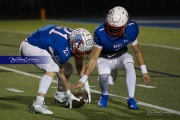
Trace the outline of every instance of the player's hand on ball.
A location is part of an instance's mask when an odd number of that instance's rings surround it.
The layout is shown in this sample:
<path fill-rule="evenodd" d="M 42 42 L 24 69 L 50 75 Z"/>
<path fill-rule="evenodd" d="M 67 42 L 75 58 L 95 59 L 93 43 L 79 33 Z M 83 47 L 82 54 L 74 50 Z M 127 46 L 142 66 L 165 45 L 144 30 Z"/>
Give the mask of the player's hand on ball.
<path fill-rule="evenodd" d="M 69 89 L 67 92 L 66 90 L 66 95 L 67 99 L 66 106 L 69 106 L 70 110 L 72 107 L 72 102 L 73 100 L 80 101 L 80 99 L 76 98 L 70 91 Z"/>
<path fill-rule="evenodd" d="M 81 100 L 79 101 L 74 101 L 76 100 L 72 101 L 72 108 L 79 108 L 83 106 L 83 105 L 87 103 L 88 99 L 88 97 L 87 92 L 83 91 L 79 91 L 73 94 L 73 95 L 79 99 Z"/>
<path fill-rule="evenodd" d="M 70 90 L 71 89 L 73 88 L 78 89 L 76 88 L 81 89 L 82 89 L 82 88 L 84 85 L 85 84 L 79 81 L 77 82 L 76 82 L 72 84 L 69 85 Z"/>
<path fill-rule="evenodd" d="M 91 103 L 91 96 L 89 82 L 87 81 L 86 80 L 85 84 L 79 81 L 75 83 L 69 85 L 70 90 L 71 89 L 75 88 L 75 89 L 79 88 L 77 89 L 85 90 L 88 96 L 88 98 L 87 103 Z M 83 88 L 83 86 L 84 86 L 84 87 Z"/>
<path fill-rule="evenodd" d="M 84 85 L 83 91 L 84 89 L 87 93 L 88 97 L 87 103 L 91 103 L 91 96 L 89 83 L 87 80 Z"/>

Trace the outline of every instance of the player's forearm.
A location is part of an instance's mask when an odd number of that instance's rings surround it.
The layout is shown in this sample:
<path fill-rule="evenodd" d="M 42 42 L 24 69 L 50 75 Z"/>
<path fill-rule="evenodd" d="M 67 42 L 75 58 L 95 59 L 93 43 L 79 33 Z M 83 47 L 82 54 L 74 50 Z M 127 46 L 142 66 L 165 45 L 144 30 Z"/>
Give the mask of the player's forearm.
<path fill-rule="evenodd" d="M 137 60 L 139 64 L 142 74 L 144 73 L 148 73 L 144 60 L 143 56 L 141 52 L 140 51 L 137 55 L 136 53 Z"/>
<path fill-rule="evenodd" d="M 85 65 L 83 64 L 78 70 L 77 68 L 79 76 L 82 77 L 83 73 L 84 75 L 85 69 Z"/>
<path fill-rule="evenodd" d="M 88 76 L 89 76 L 94 69 L 96 65 L 97 60 L 92 58 L 89 63 L 88 63 L 86 67 L 85 72 L 84 74 Z"/>
<path fill-rule="evenodd" d="M 68 83 L 64 73 L 64 68 L 61 68 L 59 74 L 60 79 L 64 87 L 65 91 L 69 90 Z"/>
<path fill-rule="evenodd" d="M 69 90 L 68 83 L 66 78 L 64 74 L 60 74 L 60 77 L 65 90 L 65 91 Z"/>
<path fill-rule="evenodd" d="M 141 50 L 140 51 L 139 47 L 137 47 L 134 49 L 137 61 L 139 65 L 140 66 L 145 64 L 143 56 Z"/>
<path fill-rule="evenodd" d="M 94 47 L 92 56 L 86 67 L 84 75 L 81 77 L 80 82 L 85 83 L 87 81 L 88 77 L 94 69 L 97 63 L 97 61 L 101 52 L 102 49 L 98 47 Z"/>
<path fill-rule="evenodd" d="M 78 73 L 78 74 L 80 77 L 84 74 L 85 68 L 85 66 L 83 60 L 75 59 L 76 69 Z"/>
<path fill-rule="evenodd" d="M 88 77 L 91 73 L 95 67 L 96 65 L 96 61 L 98 60 L 95 60 L 91 58 L 91 59 L 86 67 L 84 75 L 83 75 L 79 81 L 83 83 L 85 83 L 88 79 Z"/>
<path fill-rule="evenodd" d="M 141 53 L 137 53 L 139 54 L 136 54 L 136 56 L 139 66 L 144 65 L 145 64 L 144 59 Z"/>

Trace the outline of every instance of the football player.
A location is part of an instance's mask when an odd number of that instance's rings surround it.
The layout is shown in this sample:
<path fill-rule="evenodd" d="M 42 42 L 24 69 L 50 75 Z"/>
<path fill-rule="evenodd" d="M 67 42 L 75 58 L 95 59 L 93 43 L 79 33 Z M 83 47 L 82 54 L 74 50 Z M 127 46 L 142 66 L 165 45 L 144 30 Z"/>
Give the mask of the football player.
<path fill-rule="evenodd" d="M 75 62 L 79 76 L 82 76 L 84 72 L 85 66 L 83 62 L 83 59 L 90 54 L 93 46 L 93 40 L 92 36 L 89 31 L 85 30 L 87 29 L 80 28 L 73 30 L 69 28 L 65 27 L 57 26 L 53 24 L 49 24 L 51 25 L 44 26 L 30 35 L 21 43 L 20 48 L 20 52 L 22 56 L 49 56 L 49 60 L 47 64 L 36 64 L 34 65 L 40 69 L 45 70 L 45 73 L 42 77 L 39 83 L 39 87 L 36 99 L 33 103 L 32 107 L 31 108 L 31 112 L 36 113 L 48 114 L 52 114 L 54 113 L 50 110 L 48 108 L 45 104 L 45 96 L 50 86 L 52 81 L 56 74 L 58 75 L 60 81 L 58 81 L 58 88 L 60 88 L 60 84 L 61 82 L 63 86 L 63 90 L 65 90 L 64 94 L 66 97 L 66 105 L 69 105 L 69 108 L 72 108 L 72 101 L 75 100 L 79 101 L 79 99 L 74 96 L 70 91 L 67 80 L 65 74 L 64 67 L 65 65 L 68 72 L 68 67 L 69 63 L 67 63 L 71 56 L 75 57 Z M 56 95 L 58 96 L 59 94 L 57 91 Z"/>
<path fill-rule="evenodd" d="M 108 13 L 104 23 L 103 23 L 95 29 L 94 34 L 94 40 L 95 44 L 93 48 L 93 53 L 91 58 L 89 62 L 86 67 L 85 73 L 84 74 L 79 81 L 71 85 L 72 88 L 81 88 L 86 81 L 87 81 L 88 77 L 95 67 L 96 66 L 98 70 L 98 80 L 101 91 L 101 95 L 98 104 L 99 107 L 105 107 L 107 106 L 108 98 L 108 87 L 110 84 L 114 84 L 115 81 L 117 77 L 117 70 L 126 70 L 126 81 L 128 93 L 129 98 L 127 102 L 129 109 L 137 109 L 139 108 L 134 98 L 135 90 L 136 78 L 136 74 L 134 66 L 134 61 L 132 55 L 129 54 L 128 51 L 127 45 L 129 44 L 132 46 L 142 73 L 143 79 L 146 85 L 149 85 L 151 80 L 150 79 L 144 60 L 142 53 L 139 46 L 137 38 L 139 33 L 139 29 L 137 24 L 129 19 L 128 13 L 125 8 L 121 7 L 122 6 L 119 6 L 112 8 Z"/>

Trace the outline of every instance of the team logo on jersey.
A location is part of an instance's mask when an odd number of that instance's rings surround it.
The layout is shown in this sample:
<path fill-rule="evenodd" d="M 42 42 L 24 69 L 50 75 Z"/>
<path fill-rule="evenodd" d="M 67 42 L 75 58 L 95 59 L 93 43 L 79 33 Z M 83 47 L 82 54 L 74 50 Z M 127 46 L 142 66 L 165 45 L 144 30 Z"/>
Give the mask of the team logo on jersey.
<path fill-rule="evenodd" d="M 122 46 L 124 44 L 116 44 L 115 43 L 114 48 L 118 48 Z"/>
<path fill-rule="evenodd" d="M 99 29 L 100 32 L 106 29 L 104 28 Z"/>
<path fill-rule="evenodd" d="M 115 44 L 114 47 L 115 48 L 119 48 L 124 45 L 125 45 L 129 42 L 126 38 L 123 42 L 124 43 L 119 44 Z"/>
<path fill-rule="evenodd" d="M 114 55 L 108 55 L 108 58 L 111 58 L 117 54 L 112 54 Z"/>
<path fill-rule="evenodd" d="M 127 43 L 129 41 L 125 39 L 124 42 Z"/>

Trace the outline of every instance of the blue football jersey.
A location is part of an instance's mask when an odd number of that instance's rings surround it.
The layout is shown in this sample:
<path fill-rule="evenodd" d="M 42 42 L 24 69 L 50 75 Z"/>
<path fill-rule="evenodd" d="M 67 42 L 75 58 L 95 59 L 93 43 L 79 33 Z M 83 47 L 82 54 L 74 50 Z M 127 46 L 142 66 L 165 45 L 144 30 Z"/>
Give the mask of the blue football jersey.
<path fill-rule="evenodd" d="M 53 51 L 53 54 L 56 59 L 56 62 L 57 60 L 59 64 L 63 64 L 68 61 L 68 60 L 72 55 L 70 48 L 70 46 L 68 42 L 68 37 L 71 33 L 72 31 L 73 30 L 65 27 L 62 27 L 51 24 L 50 25 L 44 26 L 38 30 L 32 33 L 27 39 L 29 44 L 36 46 L 42 49 L 47 50 L 50 54 L 49 48 L 50 46 Z"/>
<path fill-rule="evenodd" d="M 94 34 L 94 38 L 95 44 L 100 45 L 98 46 L 102 46 L 102 50 L 101 53 L 112 53 L 120 50 L 126 47 L 127 47 L 128 44 L 133 42 L 137 37 L 139 33 L 139 29 L 137 24 L 134 22 L 129 20 L 127 24 L 127 27 L 125 29 L 125 34 L 124 36 L 119 38 L 108 35 L 105 29 L 105 23 L 101 24 L 100 26 L 95 29 Z"/>

